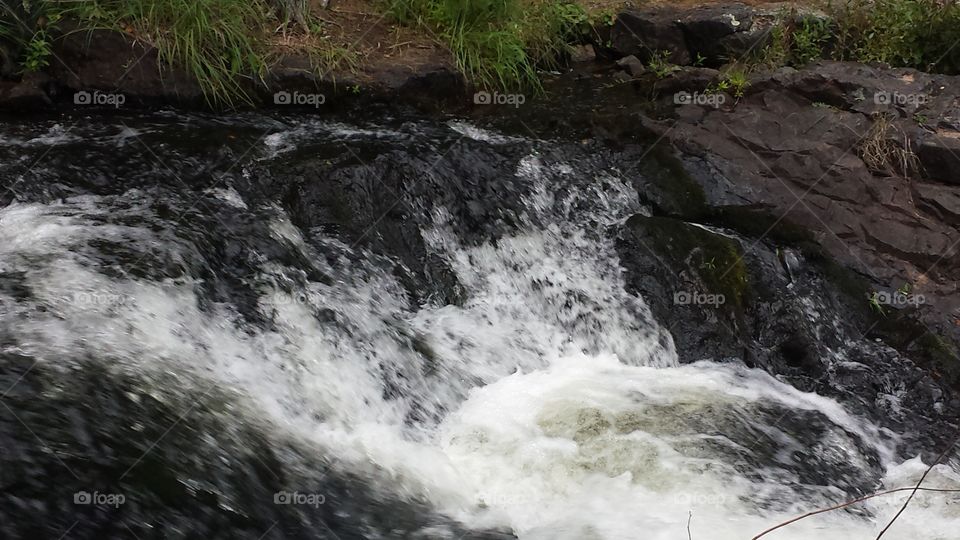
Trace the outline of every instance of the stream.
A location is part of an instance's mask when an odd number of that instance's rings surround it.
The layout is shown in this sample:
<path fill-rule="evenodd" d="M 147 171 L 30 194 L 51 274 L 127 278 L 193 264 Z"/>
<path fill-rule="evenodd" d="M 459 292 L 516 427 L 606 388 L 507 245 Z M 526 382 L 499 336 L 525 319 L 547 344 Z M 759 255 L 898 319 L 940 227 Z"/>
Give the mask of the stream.
<path fill-rule="evenodd" d="M 883 489 L 913 486 L 931 461 L 910 449 L 912 403 L 885 396 L 908 419 L 895 429 L 836 397 L 799 390 L 787 380 L 733 358 L 679 359 L 670 326 L 655 318 L 646 299 L 630 291 L 615 239 L 630 216 L 651 214 L 631 180 L 634 170 L 586 141 L 563 141 L 460 119 L 387 115 L 339 121 L 277 112 L 220 116 L 160 111 L 146 115 L 80 115 L 8 120 L 0 126 L 0 523 L 0 538 L 114 538 L 658 540 L 743 540 L 798 515 Z M 771 539 L 874 539 L 910 495 L 904 491 L 802 520 L 764 536 Z M 918 492 L 884 539 L 960 539 L 960 493 Z M 933 467 L 923 486 L 948 489 L 960 486 L 960 465 L 955 458 Z"/>

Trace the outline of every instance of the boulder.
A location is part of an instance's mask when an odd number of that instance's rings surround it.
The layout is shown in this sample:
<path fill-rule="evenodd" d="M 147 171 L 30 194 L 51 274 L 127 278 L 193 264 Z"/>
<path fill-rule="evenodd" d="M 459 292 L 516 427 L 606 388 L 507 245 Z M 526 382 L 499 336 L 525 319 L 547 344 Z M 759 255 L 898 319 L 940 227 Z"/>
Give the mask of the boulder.
<path fill-rule="evenodd" d="M 641 75 L 645 72 L 645 68 L 642 62 L 634 55 L 629 55 L 617 61 L 616 64 L 634 77 Z"/>
<path fill-rule="evenodd" d="M 716 67 L 741 56 L 750 50 L 760 45 L 761 39 L 768 34 L 764 31 L 753 31 L 755 10 L 745 5 L 710 5 L 695 8 L 681 17 L 678 23 L 684 34 L 689 52 L 693 59 L 702 59 L 706 65 Z M 763 25 L 758 25 L 759 30 Z"/>
<path fill-rule="evenodd" d="M 960 185 L 960 132 L 939 130 L 928 134 L 920 143 L 917 149 L 917 154 L 925 174 L 929 178 L 951 184 Z"/>
<path fill-rule="evenodd" d="M 914 186 L 914 194 L 923 209 L 936 216 L 941 220 L 956 225 L 960 225 L 960 187 L 916 182 Z"/>
<path fill-rule="evenodd" d="M 51 104 L 50 91 L 52 91 L 50 78 L 42 73 L 25 74 L 20 81 L 0 81 L 0 110 L 14 111 L 33 110 L 47 106 Z"/>
<path fill-rule="evenodd" d="M 674 64 L 685 65 L 691 63 L 691 57 L 686 45 L 684 33 L 678 22 L 678 13 L 671 9 L 654 8 L 642 10 L 627 10 L 620 13 L 609 31 L 609 47 L 617 57 L 633 55 L 646 62 L 655 55 L 664 54 L 666 61 Z"/>
<path fill-rule="evenodd" d="M 585 45 L 580 45 L 573 47 L 570 56 L 570 61 L 573 63 L 578 63 L 589 62 L 595 60 L 596 54 L 593 46 L 589 44 Z"/>

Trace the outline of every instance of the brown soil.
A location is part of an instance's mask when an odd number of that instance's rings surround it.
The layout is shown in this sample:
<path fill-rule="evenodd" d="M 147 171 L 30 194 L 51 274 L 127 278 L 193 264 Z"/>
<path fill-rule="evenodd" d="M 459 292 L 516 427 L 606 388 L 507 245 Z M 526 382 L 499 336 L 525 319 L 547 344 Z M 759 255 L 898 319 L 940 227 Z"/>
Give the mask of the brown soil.
<path fill-rule="evenodd" d="M 313 49 L 340 49 L 351 61 L 342 60 L 333 65 L 320 66 L 320 71 L 332 70 L 333 75 L 351 73 L 351 78 L 362 81 L 376 79 L 376 74 L 388 71 L 421 71 L 424 66 L 452 66 L 453 58 L 447 49 L 425 29 L 413 28 L 399 24 L 386 14 L 381 2 L 373 0 L 332 0 L 329 8 L 322 8 L 320 0 L 312 0 L 312 15 L 322 23 L 321 33 L 308 33 L 299 28 L 279 29 L 272 38 L 274 49 L 282 55 L 303 56 Z"/>

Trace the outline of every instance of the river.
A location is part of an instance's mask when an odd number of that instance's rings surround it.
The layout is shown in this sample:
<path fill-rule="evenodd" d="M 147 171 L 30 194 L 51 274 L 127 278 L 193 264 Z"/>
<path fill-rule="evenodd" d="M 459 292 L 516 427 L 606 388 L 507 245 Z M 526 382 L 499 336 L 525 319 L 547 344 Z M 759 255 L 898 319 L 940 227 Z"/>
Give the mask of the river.
<path fill-rule="evenodd" d="M 353 123 L 274 113 L 219 116 L 162 111 L 142 116 L 106 115 L 11 120 L 0 127 L 0 430 L 3 496 L 0 531 L 6 538 L 519 538 L 525 540 L 743 540 L 792 517 L 874 491 L 913 485 L 928 465 L 917 455 L 905 455 L 901 440 L 915 434 L 886 427 L 829 397 L 799 390 L 780 378 L 730 358 L 680 362 L 670 330 L 653 316 L 645 299 L 628 292 L 615 240 L 619 226 L 633 214 L 649 214 L 621 165 L 532 134 L 505 133 L 461 119 L 388 116 Z M 799 521 L 765 536 L 771 539 L 873 539 L 909 495 L 900 492 Z M 884 539 L 960 539 L 960 495 L 920 491 Z M 932 469 L 925 487 L 960 487 L 960 466 L 948 460 Z"/>

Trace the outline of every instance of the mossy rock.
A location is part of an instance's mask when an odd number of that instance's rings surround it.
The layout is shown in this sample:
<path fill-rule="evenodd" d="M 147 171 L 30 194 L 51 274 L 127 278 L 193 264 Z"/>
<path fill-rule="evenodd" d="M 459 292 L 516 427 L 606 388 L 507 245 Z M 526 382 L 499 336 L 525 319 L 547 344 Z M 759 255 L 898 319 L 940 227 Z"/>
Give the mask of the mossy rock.
<path fill-rule="evenodd" d="M 723 305 L 741 315 L 751 296 L 750 282 L 743 251 L 738 241 L 676 219 L 660 217 L 633 216 L 627 224 L 636 231 L 642 231 L 651 242 L 650 246 L 669 268 L 683 269 L 688 275 L 694 277 L 705 294 L 724 295 Z"/>

